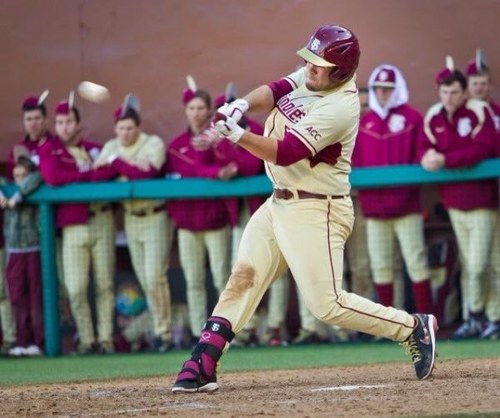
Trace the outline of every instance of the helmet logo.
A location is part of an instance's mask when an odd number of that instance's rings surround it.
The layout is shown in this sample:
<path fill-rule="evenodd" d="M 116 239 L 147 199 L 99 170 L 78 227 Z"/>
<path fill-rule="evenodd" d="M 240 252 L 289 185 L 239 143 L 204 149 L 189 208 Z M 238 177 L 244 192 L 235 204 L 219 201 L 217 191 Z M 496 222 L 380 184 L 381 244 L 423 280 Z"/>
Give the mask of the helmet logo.
<path fill-rule="evenodd" d="M 378 77 L 380 81 L 386 81 L 388 78 L 388 73 L 384 70 L 380 72 L 379 77 Z"/>
<path fill-rule="evenodd" d="M 315 51 L 319 49 L 320 44 L 320 40 L 316 38 L 315 37 L 311 44 L 311 50 Z"/>

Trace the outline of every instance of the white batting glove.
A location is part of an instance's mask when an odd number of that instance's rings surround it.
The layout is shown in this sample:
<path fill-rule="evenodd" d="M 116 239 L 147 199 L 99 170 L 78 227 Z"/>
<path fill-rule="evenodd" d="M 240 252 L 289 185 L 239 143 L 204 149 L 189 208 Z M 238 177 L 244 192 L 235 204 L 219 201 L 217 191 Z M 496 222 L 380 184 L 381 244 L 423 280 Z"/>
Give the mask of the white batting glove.
<path fill-rule="evenodd" d="M 216 111 L 220 113 L 233 119 L 237 122 L 239 122 L 243 115 L 249 108 L 249 104 L 246 100 L 242 99 L 237 99 L 230 103 L 226 103 Z"/>
<path fill-rule="evenodd" d="M 240 127 L 234 119 L 218 112 L 216 112 L 213 123 L 215 128 L 220 135 L 228 139 L 234 143 L 237 143 L 241 138 L 245 131 L 242 127 Z"/>

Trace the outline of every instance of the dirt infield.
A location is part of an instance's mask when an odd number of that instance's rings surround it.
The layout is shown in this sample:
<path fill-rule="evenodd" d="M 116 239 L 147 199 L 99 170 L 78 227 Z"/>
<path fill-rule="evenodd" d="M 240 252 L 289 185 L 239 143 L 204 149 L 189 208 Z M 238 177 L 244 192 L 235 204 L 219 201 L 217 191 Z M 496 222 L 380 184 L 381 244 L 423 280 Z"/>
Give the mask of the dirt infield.
<path fill-rule="evenodd" d="M 397 363 L 362 366 L 282 371 L 267 371 L 236 373 L 220 373 L 219 380 L 221 389 L 213 394 L 172 395 L 169 390 L 173 377 L 83 383 L 36 385 L 0 389 L 0 413 L 1 417 L 20 416 L 145 416 L 158 415 L 170 417 L 231 417 L 254 416 L 343 417 L 410 417 L 456 413 L 500 412 L 500 358 L 475 360 L 454 360 L 439 362 L 432 378 L 427 381 L 416 381 L 410 363 Z"/>

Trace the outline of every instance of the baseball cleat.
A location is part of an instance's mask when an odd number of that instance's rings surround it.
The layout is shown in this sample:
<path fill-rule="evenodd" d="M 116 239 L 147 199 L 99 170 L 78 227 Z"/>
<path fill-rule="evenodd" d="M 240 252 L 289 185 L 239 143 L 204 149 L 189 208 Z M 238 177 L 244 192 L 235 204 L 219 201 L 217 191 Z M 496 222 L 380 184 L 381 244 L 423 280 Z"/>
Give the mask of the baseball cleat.
<path fill-rule="evenodd" d="M 180 371 L 174 384 L 171 390 L 174 393 L 194 393 L 198 392 L 203 393 L 210 393 L 219 390 L 215 373 L 209 377 L 206 376 L 201 373 L 198 363 L 191 359 L 184 363 L 182 370 Z"/>
<path fill-rule="evenodd" d="M 401 343 L 407 353 L 410 357 L 414 365 L 417 377 L 422 380 L 427 379 L 431 374 L 434 368 L 436 354 L 435 347 L 435 335 L 438 328 L 437 320 L 433 315 L 419 314 L 414 314 L 417 324 L 412 333 L 407 340 Z"/>

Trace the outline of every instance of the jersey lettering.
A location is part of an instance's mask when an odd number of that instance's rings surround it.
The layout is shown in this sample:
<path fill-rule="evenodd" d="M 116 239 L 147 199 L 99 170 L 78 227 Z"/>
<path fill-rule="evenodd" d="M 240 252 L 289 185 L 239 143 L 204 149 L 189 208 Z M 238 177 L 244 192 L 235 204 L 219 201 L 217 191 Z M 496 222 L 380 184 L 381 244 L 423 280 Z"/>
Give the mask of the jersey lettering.
<path fill-rule="evenodd" d="M 293 123 L 296 123 L 306 114 L 301 110 L 302 106 L 301 104 L 298 105 L 293 102 L 288 96 L 284 96 L 278 101 L 277 106 L 280 111 Z"/>
<path fill-rule="evenodd" d="M 316 129 L 315 129 L 311 126 L 312 127 L 308 127 L 304 130 L 306 131 L 315 139 L 313 140 L 319 141 L 322 137 Z"/>

